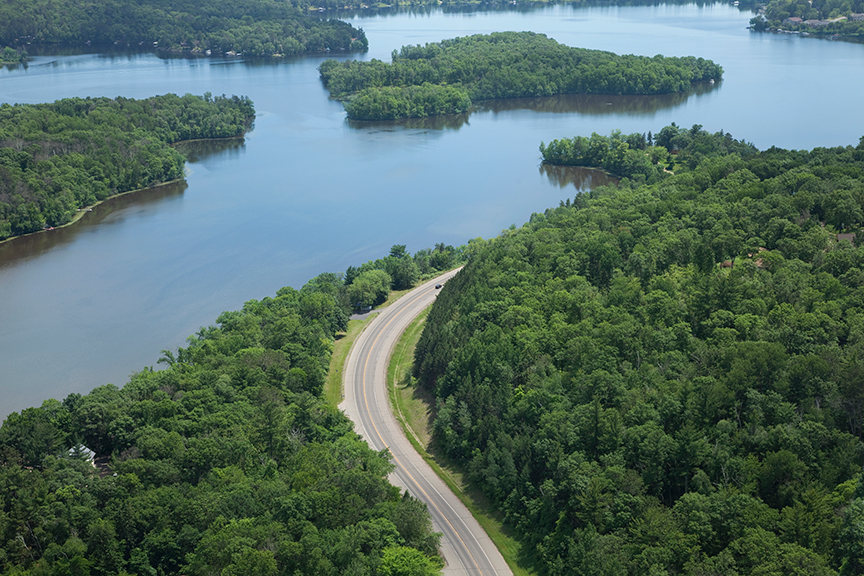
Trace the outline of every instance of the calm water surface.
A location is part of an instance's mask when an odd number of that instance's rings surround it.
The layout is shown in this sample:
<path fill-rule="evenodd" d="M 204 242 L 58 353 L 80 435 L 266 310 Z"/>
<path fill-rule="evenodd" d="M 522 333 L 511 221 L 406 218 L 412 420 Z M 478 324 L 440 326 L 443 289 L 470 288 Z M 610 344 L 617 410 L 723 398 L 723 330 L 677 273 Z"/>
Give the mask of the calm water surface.
<path fill-rule="evenodd" d="M 488 237 L 603 180 L 602 173 L 540 169 L 538 143 L 577 134 L 657 131 L 669 122 L 725 130 L 762 148 L 774 145 L 790 148 L 855 144 L 864 132 L 864 45 L 752 33 L 745 29 L 751 14 L 719 5 L 585 8 L 552 5 L 525 12 L 397 13 L 347 17 L 366 31 L 372 48 L 363 58 L 386 59 L 398 47 L 462 35 L 507 30 L 533 30 L 570 45 L 636 54 L 695 55 L 713 59 L 726 69 L 724 80 L 695 94 L 653 98 L 567 97 L 486 103 L 471 115 L 407 123 L 367 124 L 347 122 L 341 104 L 329 100 L 316 72 L 321 57 L 272 62 L 247 62 L 237 59 L 161 59 L 152 54 L 40 56 L 26 68 L 0 70 L 0 102 L 43 102 L 71 96 L 147 96 L 169 92 L 244 94 L 253 98 L 259 115 L 246 140 L 193 148 L 187 182 L 119 198 L 94 209 L 77 226 L 0 245 L 0 415 L 107 383 L 124 384 L 130 373 L 155 364 L 161 348 L 174 349 L 223 310 L 236 309 L 246 300 L 271 295 L 282 285 L 298 286 L 322 271 L 338 271 L 385 254 L 394 243 L 407 244 L 411 252 L 438 242 L 461 244 L 476 236 Z"/>

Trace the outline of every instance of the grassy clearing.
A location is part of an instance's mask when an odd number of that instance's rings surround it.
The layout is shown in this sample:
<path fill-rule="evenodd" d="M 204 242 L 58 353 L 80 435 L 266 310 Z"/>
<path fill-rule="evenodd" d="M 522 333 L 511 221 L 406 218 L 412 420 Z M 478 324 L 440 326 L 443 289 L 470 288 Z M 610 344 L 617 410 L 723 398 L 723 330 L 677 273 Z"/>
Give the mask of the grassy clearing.
<path fill-rule="evenodd" d="M 336 407 L 343 401 L 343 373 L 346 360 L 352 346 L 357 337 L 365 328 L 375 315 L 371 315 L 364 319 L 349 320 L 347 331 L 343 333 L 337 334 L 335 341 L 324 389 L 324 399 L 330 405 Z M 387 307 L 410 290 L 392 291 L 385 302 L 376 308 L 377 311 Z"/>
<path fill-rule="evenodd" d="M 365 328 L 373 316 L 360 320 L 349 320 L 347 332 L 337 334 L 324 388 L 324 395 L 326 403 L 336 408 L 343 400 L 343 372 L 348 354 L 356 338 Z"/>
<path fill-rule="evenodd" d="M 410 324 L 395 347 L 388 368 L 388 392 L 393 410 L 407 437 L 417 451 L 466 506 L 496 545 L 515 576 L 529 576 L 535 574 L 529 567 L 519 565 L 520 546 L 509 529 L 503 523 L 503 519 L 480 490 L 464 481 L 463 472 L 441 455 L 431 443 L 431 422 L 434 416 L 434 398 L 427 392 L 417 387 L 411 377 L 414 349 L 422 331 L 428 309 Z"/>
<path fill-rule="evenodd" d="M 393 409 L 403 427 L 403 431 L 408 434 L 425 449 L 431 440 L 431 421 L 434 415 L 434 398 L 419 387 L 414 386 L 410 375 L 413 364 L 414 348 L 422 332 L 429 309 L 427 308 L 412 322 L 398 342 L 391 357 L 388 369 L 388 391 Z"/>

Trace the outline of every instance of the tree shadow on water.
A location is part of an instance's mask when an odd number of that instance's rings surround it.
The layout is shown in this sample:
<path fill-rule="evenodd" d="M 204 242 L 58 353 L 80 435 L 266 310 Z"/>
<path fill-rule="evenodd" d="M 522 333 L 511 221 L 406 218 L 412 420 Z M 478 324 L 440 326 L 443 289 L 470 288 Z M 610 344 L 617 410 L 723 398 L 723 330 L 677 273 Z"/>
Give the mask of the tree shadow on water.
<path fill-rule="evenodd" d="M 700 98 L 718 89 L 723 82 L 710 83 L 702 82 L 693 85 L 690 91 L 682 93 L 651 95 L 560 94 L 555 96 L 485 100 L 476 103 L 468 113 L 383 121 L 365 121 L 346 119 L 347 126 L 358 130 L 383 131 L 415 130 L 432 131 L 457 130 L 469 123 L 469 119 L 472 114 L 491 113 L 495 115 L 519 111 L 529 111 L 547 114 L 577 114 L 595 116 L 614 114 L 632 116 L 650 116 L 660 111 L 682 105 L 692 97 Z"/>
<path fill-rule="evenodd" d="M 181 198 L 188 185 L 185 180 L 181 180 L 111 197 L 91 208 L 83 208 L 81 216 L 76 222 L 66 226 L 21 236 L 0 244 L 0 268 L 24 259 L 34 258 L 56 247 L 73 242 L 78 236 L 92 231 L 95 227 L 122 222 L 124 211 L 133 208 L 141 210 L 164 202 Z"/>
<path fill-rule="evenodd" d="M 475 111 L 491 112 L 495 114 L 520 110 L 529 110 L 537 112 L 559 114 L 577 114 L 595 116 L 613 114 L 637 116 L 652 115 L 659 111 L 673 108 L 682 105 L 692 97 L 700 98 L 718 89 L 723 82 L 710 83 L 700 82 L 693 85 L 690 91 L 678 93 L 651 95 L 570 94 L 563 94 L 545 97 L 515 98 L 482 101 L 476 104 Z"/>
<path fill-rule="evenodd" d="M 348 126 L 354 129 L 363 130 L 375 129 L 382 132 L 402 130 L 430 130 L 434 131 L 453 130 L 457 130 L 468 123 L 470 113 L 464 113 L 460 114 L 444 115 L 433 116 L 422 118 L 410 118 L 397 120 L 381 121 L 361 121 L 348 118 L 346 122 Z"/>
<path fill-rule="evenodd" d="M 551 183 L 562 189 L 571 186 L 575 187 L 576 191 L 580 193 L 589 191 L 600 186 L 616 185 L 620 180 L 618 178 L 600 170 L 590 168 L 575 166 L 562 166 L 546 164 L 539 165 L 539 172 L 547 177 Z"/>
<path fill-rule="evenodd" d="M 175 149 L 183 154 L 189 163 L 197 163 L 215 156 L 222 155 L 237 157 L 245 152 L 245 138 L 226 138 L 188 141 L 175 144 Z M 252 127 L 248 130 L 251 131 Z"/>

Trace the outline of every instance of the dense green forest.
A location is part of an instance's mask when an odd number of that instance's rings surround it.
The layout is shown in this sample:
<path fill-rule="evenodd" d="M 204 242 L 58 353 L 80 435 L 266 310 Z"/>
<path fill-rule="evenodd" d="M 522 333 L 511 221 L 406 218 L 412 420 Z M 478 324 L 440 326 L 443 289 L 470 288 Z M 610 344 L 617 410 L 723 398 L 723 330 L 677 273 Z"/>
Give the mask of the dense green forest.
<path fill-rule="evenodd" d="M 345 108 L 350 118 L 362 120 L 380 120 L 463 112 L 478 100 L 564 94 L 659 94 L 689 91 L 693 83 L 722 77 L 722 68 L 711 61 L 694 57 L 674 58 L 627 55 L 620 56 L 609 52 L 568 47 L 544 35 L 527 32 L 502 32 L 446 40 L 421 46 L 405 46 L 393 52 L 390 64 L 374 59 L 367 62 L 326 60 L 319 68 L 322 80 L 333 98 L 345 99 Z"/>
<path fill-rule="evenodd" d="M 387 452 L 375 453 L 352 430 L 352 423 L 340 411 L 324 404 L 321 395 L 335 335 L 346 328 L 351 306 L 345 296 L 366 275 L 416 267 L 422 277 L 461 262 L 465 249 L 441 245 L 409 255 L 403 245 L 394 246 L 388 256 L 338 274 L 322 273 L 298 290 L 283 287 L 275 297 L 249 301 L 238 311 L 227 312 L 188 340 L 188 347 L 163 352 L 164 370 L 145 369 L 133 375 L 121 390 L 111 384 L 9 415 L 0 430 L 0 575 L 70 574 L 75 576 L 120 574 L 155 575 L 330 575 L 431 576 L 439 573 L 438 539 L 424 504 L 388 484 L 387 475 L 392 468 Z M 89 461 L 89 450 L 96 454 L 95 466 Z"/>
<path fill-rule="evenodd" d="M 657 135 L 636 133 L 625 135 L 617 130 L 607 137 L 594 133 L 589 137 L 579 136 L 554 140 L 547 145 L 541 142 L 540 151 L 545 164 L 600 168 L 617 176 L 630 178 L 637 183 L 655 183 L 672 173 L 673 169 L 694 169 L 708 156 L 735 154 L 746 156 L 757 153 L 757 149 L 751 144 L 735 140 L 731 135 L 722 131 L 712 135 L 703 130 L 701 125 L 695 125 L 689 129 L 682 128 L 673 123 L 661 130 Z"/>
<path fill-rule="evenodd" d="M 438 400 L 433 440 L 503 512 L 522 542 L 525 559 L 545 575 L 825 575 L 864 574 L 864 321 L 864 250 L 859 246 L 864 218 L 864 137 L 859 145 L 798 151 L 773 148 L 759 152 L 725 134 L 672 127 L 660 131 L 664 152 L 679 151 L 674 171 L 647 185 L 625 178 L 618 187 L 601 187 L 532 217 L 530 222 L 475 248 L 465 268 L 445 286 L 429 315 L 415 358 L 416 377 Z"/>
<path fill-rule="evenodd" d="M 142 46 L 161 50 L 203 52 L 238 52 L 253 56 L 294 55 L 309 52 L 340 51 L 364 51 L 368 44 L 363 32 L 342 21 L 313 19 L 291 3 L 274 0 L 246 0 L 239 2 L 228 0 L 104 0 L 97 3 L 80 0 L 5 0 L 0 6 L 0 44 L 16 46 L 31 42 L 35 44 L 78 44 Z"/>
<path fill-rule="evenodd" d="M 15 64 L 23 62 L 26 60 L 26 54 L 7 46 L 0 49 L 0 64 Z"/>
<path fill-rule="evenodd" d="M 751 26 L 758 31 L 773 29 L 795 30 L 820 35 L 838 35 L 850 37 L 864 37 L 864 0 L 770 0 L 764 8 L 764 13 L 751 19 Z M 800 18 L 802 22 L 787 20 L 790 18 Z"/>
<path fill-rule="evenodd" d="M 146 187 L 182 177 L 185 159 L 170 144 L 190 139 L 236 137 L 244 134 L 254 120 L 254 106 L 246 97 L 212 97 L 209 93 L 202 97 L 188 94 L 182 97 L 172 94 L 140 100 L 121 98 L 76 98 L 60 100 L 50 104 L 26 105 L 0 105 L 0 240 L 71 222 L 78 210 L 115 194 Z"/>
<path fill-rule="evenodd" d="M 342 277 L 332 273 L 323 274 L 310 281 L 309 285 L 332 295 L 345 311 L 370 307 L 383 303 L 391 290 L 407 290 L 420 281 L 436 276 L 443 272 L 462 265 L 469 256 L 475 244 L 471 242 L 466 246 L 455 247 L 441 243 L 436 244 L 434 248 L 419 250 L 412 256 L 406 250 L 406 245 L 393 245 L 388 256 L 367 262 L 358 267 L 350 266 Z"/>

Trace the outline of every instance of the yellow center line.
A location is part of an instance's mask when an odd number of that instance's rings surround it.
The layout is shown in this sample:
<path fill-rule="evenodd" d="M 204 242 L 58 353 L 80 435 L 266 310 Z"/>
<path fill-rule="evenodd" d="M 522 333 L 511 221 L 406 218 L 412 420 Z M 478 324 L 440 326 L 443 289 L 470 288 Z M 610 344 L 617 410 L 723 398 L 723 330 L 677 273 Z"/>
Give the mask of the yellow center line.
<path fill-rule="evenodd" d="M 415 485 L 424 495 L 427 499 L 438 511 L 454 532 L 471 558 L 476 568 L 482 576 L 483 572 L 473 555 L 458 531 L 443 512 L 414 478 L 405 466 L 400 463 L 396 456 L 389 448 L 384 441 L 374 421 L 371 417 L 366 390 L 366 374 L 368 370 L 369 355 L 367 355 L 364 364 L 362 379 L 363 396 L 367 411 L 370 415 L 370 421 L 381 443 L 384 444 L 393 459 L 396 463 L 408 476 Z M 404 308 L 401 310 L 397 311 L 375 338 L 372 344 L 373 349 L 386 328 L 400 315 L 404 313 Z M 428 294 L 429 290 L 416 296 L 411 302 L 413 302 Z M 386 372 L 385 374 L 385 386 L 386 384 Z"/>

